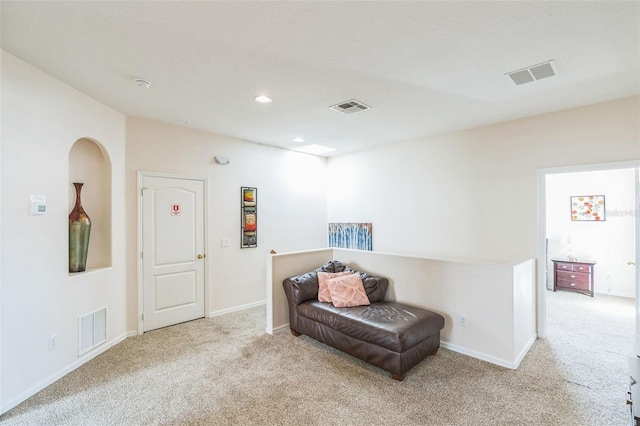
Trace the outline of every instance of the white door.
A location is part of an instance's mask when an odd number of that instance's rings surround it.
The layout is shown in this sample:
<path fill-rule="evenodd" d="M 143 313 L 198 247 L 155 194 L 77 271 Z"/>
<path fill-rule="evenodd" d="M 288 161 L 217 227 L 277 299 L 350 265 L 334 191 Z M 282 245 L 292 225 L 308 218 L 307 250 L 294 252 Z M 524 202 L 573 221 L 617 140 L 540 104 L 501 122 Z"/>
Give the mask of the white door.
<path fill-rule="evenodd" d="M 204 248 L 204 181 L 200 180 L 160 177 L 142 176 L 142 214 L 143 312 L 143 332 L 195 319 L 204 317 L 205 257 Z"/>

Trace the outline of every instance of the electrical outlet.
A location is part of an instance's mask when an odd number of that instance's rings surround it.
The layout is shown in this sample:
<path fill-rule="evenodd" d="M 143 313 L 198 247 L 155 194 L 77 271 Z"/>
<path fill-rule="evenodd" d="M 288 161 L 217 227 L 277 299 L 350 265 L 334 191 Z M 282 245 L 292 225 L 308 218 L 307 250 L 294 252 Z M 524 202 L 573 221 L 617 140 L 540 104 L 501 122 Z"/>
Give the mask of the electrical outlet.
<path fill-rule="evenodd" d="M 467 316 L 465 315 L 460 315 L 459 318 L 459 325 L 463 327 L 467 327 L 468 323 Z"/>
<path fill-rule="evenodd" d="M 229 238 L 221 238 L 221 247 L 228 247 L 230 245 L 230 241 Z"/>
<path fill-rule="evenodd" d="M 49 337 L 49 342 L 48 347 L 49 351 L 53 351 L 57 349 L 57 334 L 54 334 Z"/>

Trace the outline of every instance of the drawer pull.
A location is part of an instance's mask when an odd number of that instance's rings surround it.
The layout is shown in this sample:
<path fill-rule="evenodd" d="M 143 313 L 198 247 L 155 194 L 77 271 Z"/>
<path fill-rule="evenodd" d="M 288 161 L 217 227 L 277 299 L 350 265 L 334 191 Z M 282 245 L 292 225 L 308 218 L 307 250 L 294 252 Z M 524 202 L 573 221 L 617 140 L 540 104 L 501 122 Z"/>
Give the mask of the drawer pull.
<path fill-rule="evenodd" d="M 575 287 L 577 285 L 574 283 L 570 283 L 570 285 Z"/>
<path fill-rule="evenodd" d="M 575 278 L 577 276 L 573 275 L 570 275 L 571 278 Z"/>

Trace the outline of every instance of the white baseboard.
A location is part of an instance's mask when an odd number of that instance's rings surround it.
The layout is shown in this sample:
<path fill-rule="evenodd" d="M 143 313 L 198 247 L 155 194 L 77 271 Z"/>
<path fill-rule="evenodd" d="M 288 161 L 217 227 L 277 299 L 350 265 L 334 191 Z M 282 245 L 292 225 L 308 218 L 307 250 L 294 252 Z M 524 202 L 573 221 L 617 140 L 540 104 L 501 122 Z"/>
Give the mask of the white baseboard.
<path fill-rule="evenodd" d="M 263 305 L 266 305 L 266 300 L 251 303 L 230 308 L 210 312 L 208 317 L 213 317 L 223 315 L 230 313 L 244 310 Z"/>
<path fill-rule="evenodd" d="M 268 333 L 270 334 L 274 334 L 283 332 L 290 329 L 289 324 L 289 323 L 282 325 L 277 327 L 272 330 L 272 333 Z"/>
<path fill-rule="evenodd" d="M 29 389 L 17 397 L 3 405 L 0 409 L 0 414 L 3 414 L 10 410 L 63 377 L 112 347 L 126 339 L 128 337 L 138 333 L 127 332 L 129 333 L 124 333 L 103 345 L 98 346 L 90 352 L 88 352 L 71 364 L 65 367 Z"/>
<path fill-rule="evenodd" d="M 511 369 L 517 369 L 524 358 L 537 338 L 538 337 L 534 334 L 529 340 L 514 362 L 512 362 L 479 352 L 468 349 L 464 347 L 446 342 L 441 340 L 440 342 L 440 346 L 449 350 L 494 364 Z M 282 333 L 289 329 L 289 323 L 274 328 L 271 334 Z"/>
<path fill-rule="evenodd" d="M 476 351 L 457 345 L 441 340 L 440 345 L 442 347 L 449 350 L 484 361 L 513 370 L 517 369 L 519 363 L 499 358 L 480 352 Z"/>

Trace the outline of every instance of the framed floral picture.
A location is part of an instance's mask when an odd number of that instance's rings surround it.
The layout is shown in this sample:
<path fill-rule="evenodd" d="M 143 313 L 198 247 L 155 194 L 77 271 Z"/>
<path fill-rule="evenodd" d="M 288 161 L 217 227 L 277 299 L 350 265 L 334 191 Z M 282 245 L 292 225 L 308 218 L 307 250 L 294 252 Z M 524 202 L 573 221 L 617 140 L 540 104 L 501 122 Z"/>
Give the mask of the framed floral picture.
<path fill-rule="evenodd" d="M 571 206 L 571 221 L 606 221 L 605 204 L 605 195 L 585 195 L 583 196 L 570 196 Z"/>

